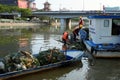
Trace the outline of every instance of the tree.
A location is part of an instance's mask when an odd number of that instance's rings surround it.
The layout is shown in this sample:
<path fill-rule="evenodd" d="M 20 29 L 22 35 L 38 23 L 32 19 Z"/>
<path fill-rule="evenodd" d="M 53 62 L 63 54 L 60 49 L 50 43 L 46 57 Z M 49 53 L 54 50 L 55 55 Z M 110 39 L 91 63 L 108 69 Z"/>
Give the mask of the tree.
<path fill-rule="evenodd" d="M 29 9 L 24 9 L 16 7 L 18 6 L 14 6 L 2 5 L 0 4 L 0 12 L 3 13 L 12 13 L 16 12 L 21 13 L 22 16 L 30 16 L 32 13 L 33 12 Z"/>
<path fill-rule="evenodd" d="M 20 12 L 22 17 L 29 16 L 33 13 L 32 12 L 30 9 L 24 9 L 20 8 L 18 12 Z"/>

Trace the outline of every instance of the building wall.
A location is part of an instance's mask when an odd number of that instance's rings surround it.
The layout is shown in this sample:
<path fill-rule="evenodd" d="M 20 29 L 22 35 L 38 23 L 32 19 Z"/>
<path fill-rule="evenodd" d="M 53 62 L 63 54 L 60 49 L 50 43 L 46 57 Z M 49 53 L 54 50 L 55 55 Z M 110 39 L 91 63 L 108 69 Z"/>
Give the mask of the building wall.
<path fill-rule="evenodd" d="M 36 10 L 36 4 L 33 2 L 36 0 L 0 0 L 0 4 L 6 5 L 17 6 L 20 8 L 26 8 L 24 9 L 28 8 L 32 10 Z"/>
<path fill-rule="evenodd" d="M 21 8 L 28 8 L 28 1 L 26 0 L 18 0 L 18 7 Z"/>
<path fill-rule="evenodd" d="M 17 6 L 20 8 L 28 8 L 28 1 L 30 0 L 0 0 L 0 4 L 6 5 Z"/>

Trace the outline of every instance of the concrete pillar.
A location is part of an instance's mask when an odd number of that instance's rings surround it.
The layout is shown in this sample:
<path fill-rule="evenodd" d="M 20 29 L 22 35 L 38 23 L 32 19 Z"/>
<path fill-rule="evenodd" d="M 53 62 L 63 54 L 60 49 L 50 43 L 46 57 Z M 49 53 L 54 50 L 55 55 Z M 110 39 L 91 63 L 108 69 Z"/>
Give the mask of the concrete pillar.
<path fill-rule="evenodd" d="M 66 20 L 66 27 L 69 29 L 71 29 L 71 20 L 72 19 L 68 18 Z"/>
<path fill-rule="evenodd" d="M 66 20 L 63 18 L 61 18 L 60 21 L 60 32 L 63 33 L 66 29 Z"/>
<path fill-rule="evenodd" d="M 56 18 L 55 20 L 55 26 L 56 30 L 58 26 L 58 22 Z"/>
<path fill-rule="evenodd" d="M 71 29 L 71 19 L 69 18 L 65 19 L 61 18 L 60 21 L 61 26 L 63 26 L 67 28 L 67 29 Z"/>
<path fill-rule="evenodd" d="M 61 27 L 60 25 L 61 29 L 62 31 L 63 29 L 63 31 L 67 29 L 71 29 L 71 19 L 70 18 L 64 19 L 66 18 L 61 18 L 60 21 Z"/>
<path fill-rule="evenodd" d="M 55 25 L 59 24 L 56 22 L 58 22 L 56 18 L 55 21 Z"/>
<path fill-rule="evenodd" d="M 61 18 L 60 21 L 60 23 L 62 27 L 66 27 L 66 20 L 63 18 Z"/>

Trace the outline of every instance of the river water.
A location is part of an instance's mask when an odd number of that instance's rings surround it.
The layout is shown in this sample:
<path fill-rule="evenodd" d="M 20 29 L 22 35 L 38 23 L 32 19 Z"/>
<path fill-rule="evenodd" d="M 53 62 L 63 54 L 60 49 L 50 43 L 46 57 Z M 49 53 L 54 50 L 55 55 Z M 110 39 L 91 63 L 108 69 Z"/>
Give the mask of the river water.
<path fill-rule="evenodd" d="M 15 53 L 21 50 L 29 51 L 33 54 L 37 54 L 41 49 L 41 51 L 52 47 L 56 47 L 60 49 L 61 49 L 63 44 L 57 41 L 56 40 L 60 39 L 63 32 L 65 30 L 64 27 L 59 27 L 41 26 L 34 26 L 30 27 L 0 27 L 0 56 L 1 58 L 7 55 L 8 54 Z M 15 78 L 9 79 L 10 80 L 47 80 L 120 80 L 120 59 L 94 59 L 94 65 L 91 66 L 88 58 L 87 57 L 83 57 L 81 60 L 82 63 L 77 63 L 79 64 L 75 65 L 64 67 L 57 68 L 44 71 L 35 73 L 34 74 L 26 75 Z"/>

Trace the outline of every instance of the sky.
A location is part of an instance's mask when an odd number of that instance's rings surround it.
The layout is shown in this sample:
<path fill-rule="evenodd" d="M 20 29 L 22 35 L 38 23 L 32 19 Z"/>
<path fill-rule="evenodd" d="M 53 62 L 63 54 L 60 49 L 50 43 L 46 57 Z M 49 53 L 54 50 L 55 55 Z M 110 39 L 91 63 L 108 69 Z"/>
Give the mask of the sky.
<path fill-rule="evenodd" d="M 35 0 L 36 6 L 38 9 L 42 9 L 44 7 L 44 3 L 47 1 L 52 5 L 50 7 L 52 11 L 59 11 L 59 10 L 64 8 L 68 10 L 103 10 L 103 5 L 106 7 L 117 7 L 115 6 L 120 7 L 120 0 Z"/>

